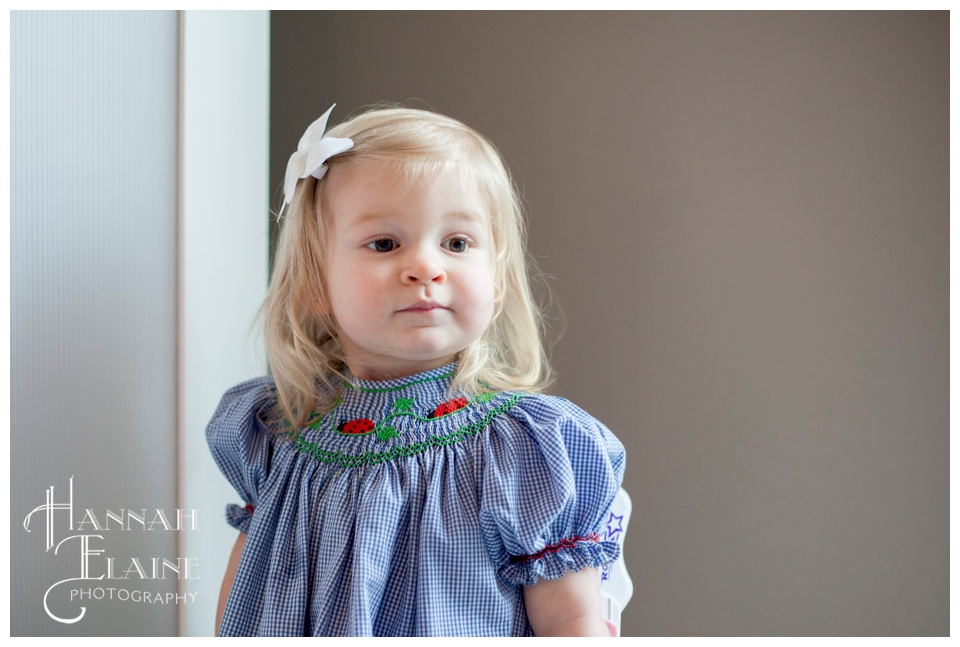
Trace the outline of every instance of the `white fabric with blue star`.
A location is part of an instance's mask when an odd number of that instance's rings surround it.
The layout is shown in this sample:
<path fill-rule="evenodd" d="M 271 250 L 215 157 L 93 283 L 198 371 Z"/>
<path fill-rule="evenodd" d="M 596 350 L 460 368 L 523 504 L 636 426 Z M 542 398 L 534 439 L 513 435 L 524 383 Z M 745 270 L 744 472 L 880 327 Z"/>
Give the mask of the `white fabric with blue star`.
<path fill-rule="evenodd" d="M 524 607 L 522 589 L 541 578 L 556 579 L 571 570 L 608 565 L 620 555 L 609 507 L 622 481 L 625 459 L 623 446 L 605 426 L 569 401 L 556 397 L 505 392 L 467 396 L 449 391 L 455 364 L 385 383 L 348 378 L 331 413 L 311 418 L 295 441 L 268 422 L 277 399 L 271 377 L 247 381 L 226 393 L 206 431 L 213 458 L 247 505 L 227 507 L 227 520 L 248 535 L 219 632 L 228 636 L 532 636 Z"/>

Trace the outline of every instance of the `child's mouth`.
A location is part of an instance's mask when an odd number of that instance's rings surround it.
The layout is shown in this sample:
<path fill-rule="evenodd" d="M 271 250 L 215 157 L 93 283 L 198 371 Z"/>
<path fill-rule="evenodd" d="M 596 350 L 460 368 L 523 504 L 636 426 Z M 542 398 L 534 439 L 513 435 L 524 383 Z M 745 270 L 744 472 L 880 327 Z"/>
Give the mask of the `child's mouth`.
<path fill-rule="evenodd" d="M 399 312 L 418 313 L 424 313 L 443 310 L 446 310 L 446 308 L 434 302 L 421 301 L 399 311 Z"/>

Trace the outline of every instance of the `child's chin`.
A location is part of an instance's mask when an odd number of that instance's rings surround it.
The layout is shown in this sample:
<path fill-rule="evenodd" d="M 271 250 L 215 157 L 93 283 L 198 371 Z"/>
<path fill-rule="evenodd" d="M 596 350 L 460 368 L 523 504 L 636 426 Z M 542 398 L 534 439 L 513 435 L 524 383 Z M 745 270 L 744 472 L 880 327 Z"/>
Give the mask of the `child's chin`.
<path fill-rule="evenodd" d="M 416 362 L 431 362 L 453 357 L 469 344 L 457 337 L 452 337 L 448 334 L 430 329 L 411 331 L 411 334 L 406 335 L 401 347 L 397 349 L 396 357 Z"/>

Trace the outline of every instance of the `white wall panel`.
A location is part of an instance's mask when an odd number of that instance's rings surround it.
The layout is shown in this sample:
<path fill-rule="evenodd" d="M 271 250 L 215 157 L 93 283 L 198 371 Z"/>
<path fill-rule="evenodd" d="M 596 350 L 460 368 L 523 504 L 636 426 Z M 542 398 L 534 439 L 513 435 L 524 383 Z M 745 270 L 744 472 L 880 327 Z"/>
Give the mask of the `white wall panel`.
<path fill-rule="evenodd" d="M 197 603 L 184 606 L 182 632 L 187 635 L 212 635 L 218 591 L 237 532 L 227 525 L 223 516 L 226 502 L 241 502 L 211 459 L 204 437 L 204 428 L 225 390 L 243 380 L 266 372 L 253 324 L 267 285 L 268 222 L 269 12 L 214 12 L 188 11 L 183 13 L 183 177 L 182 269 L 183 273 L 183 449 L 182 464 L 184 507 L 200 509 L 203 521 L 197 533 L 183 533 L 183 553 L 197 557 L 202 567 Z"/>
<path fill-rule="evenodd" d="M 163 509 L 175 516 L 176 498 L 176 329 L 175 304 L 176 205 L 177 18 L 175 12 L 13 12 L 11 19 L 11 634 L 15 635 L 168 635 L 176 631 L 176 605 L 134 602 L 130 592 L 170 593 L 176 590 L 176 579 L 67 582 L 53 589 L 49 601 L 53 614 L 70 619 L 80 612 L 79 594 L 70 601 L 70 590 L 103 589 L 105 598 L 85 600 L 86 612 L 81 621 L 69 625 L 52 620 L 44 610 L 44 594 L 55 582 L 80 575 L 79 540 L 67 540 L 56 553 L 45 546 L 46 519 L 35 513 L 29 534 L 22 525 L 29 512 L 46 501 L 46 490 L 53 485 L 56 502 L 68 502 L 69 480 L 73 476 L 74 532 L 70 532 L 68 510 L 54 513 L 56 540 L 76 534 L 100 534 L 92 545 L 106 551 L 90 558 L 89 578 L 103 574 L 108 555 L 126 570 L 132 558 L 177 557 L 177 531 L 97 529 L 79 524 L 87 507 L 104 523 L 106 509 Z M 107 599 L 109 588 L 128 590 L 126 601 Z"/>

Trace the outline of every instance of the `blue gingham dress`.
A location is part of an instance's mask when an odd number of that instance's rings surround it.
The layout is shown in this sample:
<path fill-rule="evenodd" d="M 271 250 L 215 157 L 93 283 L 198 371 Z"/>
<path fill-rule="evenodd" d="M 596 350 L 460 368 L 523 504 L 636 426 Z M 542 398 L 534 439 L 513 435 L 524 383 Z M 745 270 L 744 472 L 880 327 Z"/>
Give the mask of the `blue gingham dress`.
<path fill-rule="evenodd" d="M 277 397 L 270 377 L 245 382 L 225 394 L 206 431 L 213 457 L 246 504 L 227 506 L 228 523 L 248 535 L 220 628 L 220 635 L 409 636 L 532 636 L 521 589 L 541 578 L 558 579 L 568 571 L 611 564 L 620 553 L 616 541 L 603 541 L 603 519 L 622 480 L 625 450 L 606 427 L 564 398 L 499 391 L 471 397 L 449 392 L 455 364 L 413 376 L 382 382 L 348 379 L 332 412 L 311 418 L 295 440 L 271 427 L 266 414 Z"/>

